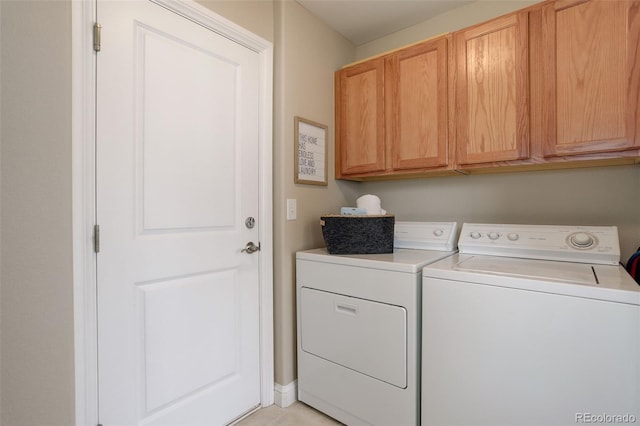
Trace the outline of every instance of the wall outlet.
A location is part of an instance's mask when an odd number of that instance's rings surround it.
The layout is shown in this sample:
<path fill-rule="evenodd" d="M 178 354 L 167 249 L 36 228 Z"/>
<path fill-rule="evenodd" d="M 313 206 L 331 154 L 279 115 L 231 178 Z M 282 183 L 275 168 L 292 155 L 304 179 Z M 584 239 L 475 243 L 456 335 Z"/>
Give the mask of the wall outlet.
<path fill-rule="evenodd" d="M 297 218 L 297 200 L 295 199 L 288 199 L 286 200 L 287 204 L 287 220 L 296 220 Z"/>

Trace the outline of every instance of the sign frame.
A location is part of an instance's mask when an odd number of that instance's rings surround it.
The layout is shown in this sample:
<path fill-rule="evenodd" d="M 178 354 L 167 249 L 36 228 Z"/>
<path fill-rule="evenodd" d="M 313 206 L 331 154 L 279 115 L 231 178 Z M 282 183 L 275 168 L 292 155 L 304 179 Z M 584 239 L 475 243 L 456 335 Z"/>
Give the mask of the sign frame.
<path fill-rule="evenodd" d="M 328 126 L 298 116 L 294 116 L 294 182 L 297 184 L 305 184 L 327 186 L 328 184 L 327 176 L 328 172 L 327 151 L 327 142 Z M 324 173 L 320 176 L 317 172 Z M 306 148 L 308 143 L 310 149 Z"/>

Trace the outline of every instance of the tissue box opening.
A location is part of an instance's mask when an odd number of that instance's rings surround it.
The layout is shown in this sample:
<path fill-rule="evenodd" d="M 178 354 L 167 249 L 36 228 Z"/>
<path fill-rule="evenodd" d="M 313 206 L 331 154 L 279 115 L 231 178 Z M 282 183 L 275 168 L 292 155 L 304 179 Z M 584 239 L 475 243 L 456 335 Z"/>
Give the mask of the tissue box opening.
<path fill-rule="evenodd" d="M 395 215 L 388 214 L 386 215 L 329 215 L 321 216 L 321 227 L 327 250 L 331 254 L 370 254 L 393 253 Z"/>

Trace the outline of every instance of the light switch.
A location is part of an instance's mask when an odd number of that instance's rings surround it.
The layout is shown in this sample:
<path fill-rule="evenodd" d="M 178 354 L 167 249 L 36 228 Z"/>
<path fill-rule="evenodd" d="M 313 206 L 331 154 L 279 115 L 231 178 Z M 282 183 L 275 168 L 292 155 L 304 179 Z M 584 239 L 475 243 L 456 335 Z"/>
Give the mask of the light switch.
<path fill-rule="evenodd" d="M 297 203 L 296 199 L 287 199 L 287 220 L 296 220 L 297 216 Z"/>

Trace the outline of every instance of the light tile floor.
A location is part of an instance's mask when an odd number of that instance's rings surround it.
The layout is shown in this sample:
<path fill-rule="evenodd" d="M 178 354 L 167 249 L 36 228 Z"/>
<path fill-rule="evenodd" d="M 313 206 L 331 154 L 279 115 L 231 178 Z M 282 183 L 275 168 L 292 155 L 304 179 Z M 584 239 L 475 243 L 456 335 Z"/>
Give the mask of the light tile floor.
<path fill-rule="evenodd" d="M 341 425 L 343 424 L 330 417 L 301 402 L 298 401 L 286 408 L 282 408 L 276 405 L 272 405 L 261 409 L 236 424 L 236 426 L 328 426 Z"/>

